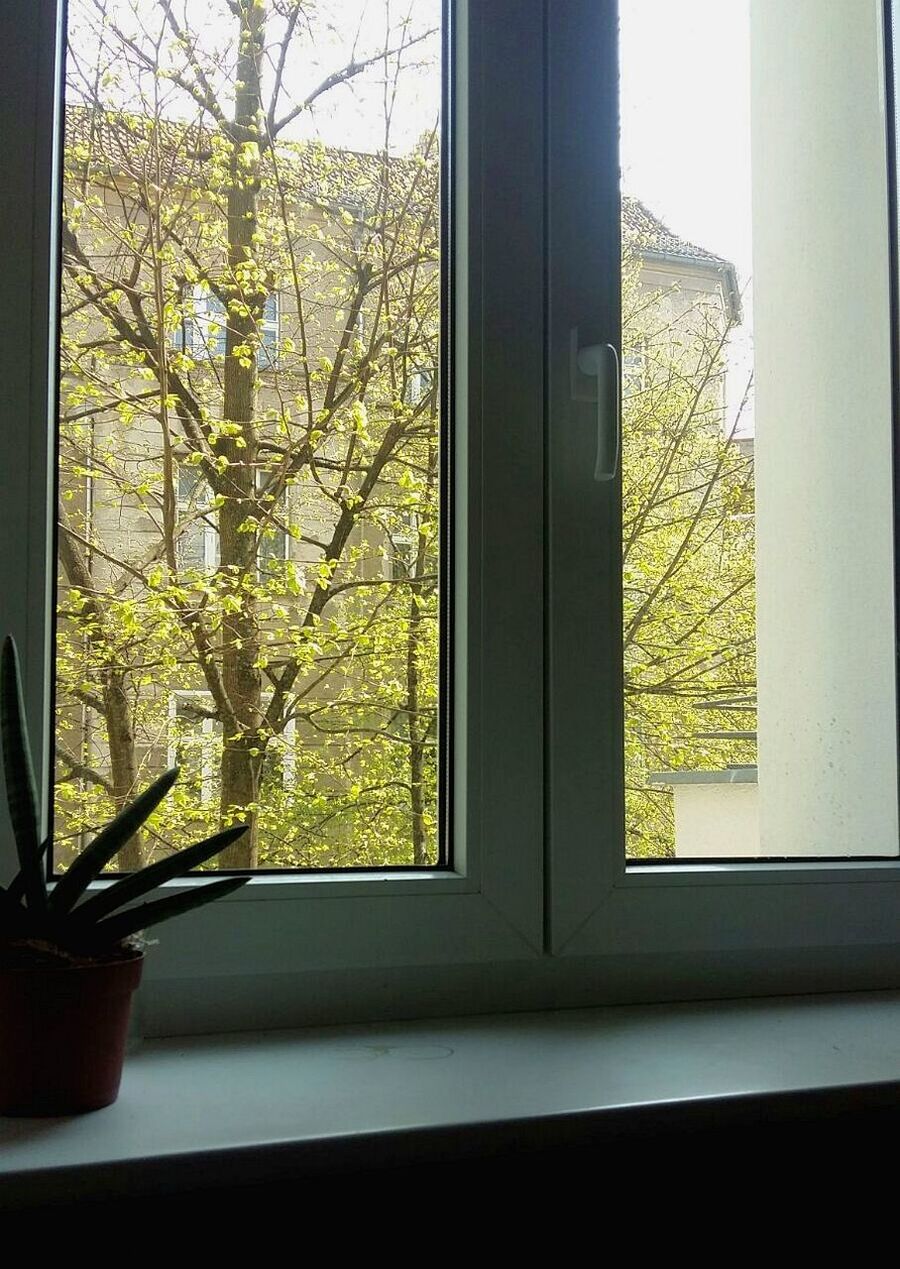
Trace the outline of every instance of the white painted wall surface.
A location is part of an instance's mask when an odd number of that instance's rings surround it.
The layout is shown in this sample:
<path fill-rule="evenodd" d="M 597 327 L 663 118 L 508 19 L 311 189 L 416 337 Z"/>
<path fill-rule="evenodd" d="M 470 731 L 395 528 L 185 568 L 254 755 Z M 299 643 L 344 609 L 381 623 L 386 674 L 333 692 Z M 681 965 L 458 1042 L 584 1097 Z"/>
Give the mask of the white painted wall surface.
<path fill-rule="evenodd" d="M 894 854 L 898 852 L 889 355 L 889 262 L 879 3 L 864 0 L 751 0 L 757 503 L 758 542 L 759 808 L 762 855 L 839 855 Z"/>

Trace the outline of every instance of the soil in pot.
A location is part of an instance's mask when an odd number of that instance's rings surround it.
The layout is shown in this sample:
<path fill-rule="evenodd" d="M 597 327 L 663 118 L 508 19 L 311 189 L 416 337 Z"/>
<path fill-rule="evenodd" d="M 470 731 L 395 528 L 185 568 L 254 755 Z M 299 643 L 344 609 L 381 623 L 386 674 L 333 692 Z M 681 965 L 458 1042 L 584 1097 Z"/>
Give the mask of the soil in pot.
<path fill-rule="evenodd" d="M 74 959 L 68 963 L 10 950 L 12 954 L 0 955 L 0 1115 L 60 1115 L 80 1113 L 101 1108 L 115 1101 L 119 1090 L 132 997 L 141 979 L 143 953 L 121 951 L 105 960 Z"/>

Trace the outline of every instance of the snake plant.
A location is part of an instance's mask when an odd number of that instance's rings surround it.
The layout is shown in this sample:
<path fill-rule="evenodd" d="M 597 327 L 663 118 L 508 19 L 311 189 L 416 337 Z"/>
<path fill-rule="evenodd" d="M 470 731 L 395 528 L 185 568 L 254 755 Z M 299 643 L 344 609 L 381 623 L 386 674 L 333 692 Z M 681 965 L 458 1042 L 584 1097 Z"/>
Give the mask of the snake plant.
<path fill-rule="evenodd" d="M 54 884 L 48 885 L 46 862 L 51 840 L 40 841 L 35 780 L 23 704 L 20 669 L 14 639 L 6 637 L 0 657 L 0 729 L 8 807 L 20 868 L 9 886 L 0 887 L 0 944 L 33 945 L 68 956 L 106 956 L 118 950 L 127 938 L 158 923 L 220 898 L 245 884 L 247 877 L 232 877 L 134 902 L 215 856 L 245 832 L 246 826 L 231 827 L 87 894 L 90 884 L 100 879 L 103 869 L 133 836 L 172 788 L 178 776 L 177 767 L 167 771 L 114 817 Z"/>

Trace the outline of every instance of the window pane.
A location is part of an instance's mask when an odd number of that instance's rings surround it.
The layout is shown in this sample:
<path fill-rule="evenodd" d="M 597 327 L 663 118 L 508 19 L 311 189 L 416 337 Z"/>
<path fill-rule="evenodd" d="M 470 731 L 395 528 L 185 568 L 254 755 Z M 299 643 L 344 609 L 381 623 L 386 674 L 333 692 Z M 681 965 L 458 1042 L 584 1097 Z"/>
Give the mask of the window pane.
<path fill-rule="evenodd" d="M 881 8 L 832 0 L 621 0 L 621 96 L 623 299 L 623 484 L 627 843 L 632 858 L 896 855 L 897 849 L 888 200 Z"/>
<path fill-rule="evenodd" d="M 439 535 L 442 430 L 435 367 L 440 364 L 442 0 L 422 0 L 403 12 L 386 0 L 323 0 L 312 8 L 277 0 L 156 2 L 69 0 L 66 94 L 59 467 L 61 498 L 58 571 L 56 824 L 61 868 L 112 813 L 177 758 L 185 776 L 149 830 L 114 862 L 129 870 L 222 825 L 246 821 L 253 830 L 222 859 L 224 868 L 332 868 L 433 865 L 443 861 L 438 825 Z"/>

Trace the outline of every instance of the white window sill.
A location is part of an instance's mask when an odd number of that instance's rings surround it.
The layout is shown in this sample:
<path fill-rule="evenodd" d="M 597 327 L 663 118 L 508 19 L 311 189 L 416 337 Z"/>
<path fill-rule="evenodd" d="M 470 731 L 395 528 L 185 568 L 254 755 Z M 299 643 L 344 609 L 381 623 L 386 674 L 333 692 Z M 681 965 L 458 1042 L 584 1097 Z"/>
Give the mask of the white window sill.
<path fill-rule="evenodd" d="M 900 992 L 661 1006 L 579 1010 L 148 1042 L 128 1059 L 119 1103 L 105 1110 L 74 1119 L 0 1119 L 0 1187 L 2 1207 L 101 1195 L 119 1197 L 161 1189 L 243 1183 L 340 1167 L 412 1163 L 506 1146 L 582 1143 L 678 1113 L 695 1121 L 712 1110 L 718 1123 L 727 1109 L 789 1107 L 818 1093 L 900 1103 Z"/>

